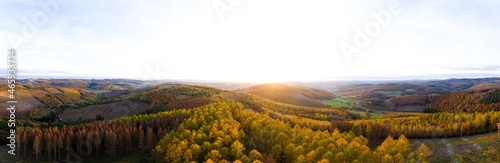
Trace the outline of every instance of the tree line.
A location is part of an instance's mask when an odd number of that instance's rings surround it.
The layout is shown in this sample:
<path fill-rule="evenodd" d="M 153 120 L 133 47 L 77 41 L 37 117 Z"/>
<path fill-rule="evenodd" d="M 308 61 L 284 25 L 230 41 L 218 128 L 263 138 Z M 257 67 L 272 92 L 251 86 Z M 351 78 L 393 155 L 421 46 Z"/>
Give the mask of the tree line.
<path fill-rule="evenodd" d="M 500 90 L 496 89 L 487 89 L 476 91 L 472 90 L 440 95 L 436 94 L 428 95 L 414 95 L 397 97 L 393 97 L 387 100 L 387 105 L 393 109 L 398 106 L 413 105 L 421 105 L 426 106 L 427 110 L 432 110 L 444 112 L 469 112 L 467 113 L 477 112 L 500 111 Z"/>
<path fill-rule="evenodd" d="M 343 131 L 352 131 L 357 135 L 363 135 L 368 138 L 374 140 L 390 136 L 394 137 L 403 134 L 409 138 L 428 138 L 447 137 L 473 135 L 495 131 L 497 128 L 496 124 L 500 122 L 500 112 L 492 112 L 476 113 L 443 113 L 423 114 L 419 116 L 415 116 L 391 118 L 386 118 L 350 121 L 332 121 L 330 128 L 332 129 L 337 128 Z"/>
<path fill-rule="evenodd" d="M 16 140 L 19 151 L 18 156 L 34 156 L 37 162 L 41 158 L 52 160 L 61 160 L 70 159 L 71 155 L 74 153 L 81 157 L 106 156 L 113 157 L 120 155 L 129 154 L 130 152 L 150 150 L 155 147 L 159 139 L 163 137 L 168 132 L 173 129 L 185 119 L 188 115 L 184 112 L 167 112 L 155 114 L 133 116 L 107 121 L 98 121 L 80 125 L 57 127 L 51 127 L 43 129 L 37 128 L 18 128 L 17 133 Z"/>

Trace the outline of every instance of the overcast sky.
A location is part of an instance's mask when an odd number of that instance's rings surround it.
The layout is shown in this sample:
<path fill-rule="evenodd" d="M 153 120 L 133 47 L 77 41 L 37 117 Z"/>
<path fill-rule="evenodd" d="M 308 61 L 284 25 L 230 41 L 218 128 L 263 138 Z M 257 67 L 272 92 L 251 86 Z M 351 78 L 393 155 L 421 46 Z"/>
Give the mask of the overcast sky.
<path fill-rule="evenodd" d="M 459 0 L 425 1 L 411 2 L 407 1 L 393 2 L 387 1 L 285 0 L 168 0 L 147 1 L 125 0 L 1 0 L 0 5 L 0 49 L 6 53 L 9 48 L 15 47 L 18 52 L 19 77 L 108 78 L 158 79 L 185 79 L 251 81 L 330 80 L 371 79 L 395 79 L 483 77 L 500 76 L 500 1 L 493 0 L 463 1 Z M 48 8 L 39 2 L 54 2 Z M 1 64 L 0 68 L 6 69 L 6 64 Z M 364 44 L 356 44 L 355 39 Z"/>

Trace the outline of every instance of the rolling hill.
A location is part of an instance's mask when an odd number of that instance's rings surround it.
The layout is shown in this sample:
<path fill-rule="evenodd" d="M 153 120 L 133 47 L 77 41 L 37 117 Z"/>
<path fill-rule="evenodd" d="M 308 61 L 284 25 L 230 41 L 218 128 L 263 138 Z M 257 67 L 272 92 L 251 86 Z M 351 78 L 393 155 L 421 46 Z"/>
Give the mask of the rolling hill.
<path fill-rule="evenodd" d="M 16 106 L 20 114 L 26 113 L 36 108 L 46 108 L 75 103 L 82 101 L 91 99 L 95 99 L 96 97 L 92 92 L 84 89 L 76 88 L 61 87 L 51 86 L 38 86 L 24 85 L 20 85 L 16 87 L 15 97 L 18 102 Z M 9 94 L 6 90 L 8 89 L 5 84 L 0 86 L 0 102 L 1 102 L 0 106 L 6 108 L 7 103 L 6 102 L 9 98 Z M 6 114 L 6 110 L 2 110 L 0 114 Z"/>
<path fill-rule="evenodd" d="M 446 156 L 446 160 L 482 160 L 474 154 L 488 156 L 499 150 L 482 142 L 465 143 L 477 149 L 470 151 L 454 151 L 457 155 L 445 155 L 442 146 L 459 148 L 462 142 L 449 143 L 447 138 L 495 132 L 500 128 L 500 89 L 490 81 L 477 83 L 467 88 L 463 84 L 463 80 L 453 80 L 461 91 L 452 90 L 427 83 L 399 83 L 369 84 L 345 87 L 345 92 L 361 96 L 336 96 L 322 90 L 287 84 L 263 84 L 233 91 L 210 87 L 179 84 L 168 84 L 140 87 L 141 82 L 124 84 L 122 80 L 93 80 L 86 85 L 78 80 L 61 80 L 49 83 L 45 80 L 32 80 L 31 83 L 46 83 L 39 86 L 24 83 L 19 85 L 18 98 L 24 103 L 38 106 L 24 114 L 16 114 L 18 135 L 16 139 L 20 157 L 11 157 L 7 161 L 11 162 L 62 161 L 68 155 L 82 155 L 82 162 L 104 161 L 109 162 L 180 162 L 184 161 L 207 162 L 215 160 L 221 162 L 401 162 L 440 162 L 439 156 Z M 377 99 L 383 107 L 392 107 L 396 110 L 423 111 L 413 107 L 436 109 L 437 113 L 413 113 L 391 112 L 377 118 L 363 117 L 350 111 L 359 105 L 373 106 Z M 333 108 L 320 103 L 329 99 L 344 99 L 343 108 Z M 0 132 L 2 144 L 7 142 L 8 126 L 2 124 Z M 448 93 L 422 93 L 430 89 L 434 91 L 444 90 Z M 499 137 L 493 135 L 486 138 L 491 142 Z M 9 117 L 3 116 L 0 123 L 6 123 Z M 485 149 L 476 148 L 476 143 Z M 488 157 L 488 161 L 499 161 Z M 8 95 L 0 94 L 5 99 Z"/>
<path fill-rule="evenodd" d="M 485 89 L 474 89 L 457 92 L 446 94 L 418 95 L 414 95 L 398 97 L 394 97 L 387 100 L 387 105 L 393 110 L 416 111 L 421 111 L 425 108 L 431 109 L 435 111 L 452 112 L 479 112 L 496 111 L 500 110 L 500 88 L 487 88 Z"/>
<path fill-rule="evenodd" d="M 238 91 L 255 95 L 275 101 L 285 103 L 302 106 L 319 107 L 328 107 L 319 100 L 331 99 L 335 97 L 331 93 L 318 89 L 298 86 L 286 84 L 280 84 L 274 83 L 276 84 L 264 84 L 252 86 L 248 88 L 238 90 Z"/>
<path fill-rule="evenodd" d="M 339 85 L 332 89 L 332 92 L 336 95 L 355 100 L 362 106 L 373 109 L 380 110 L 409 111 L 415 111 L 420 112 L 424 110 L 427 104 L 431 103 L 428 98 L 433 97 L 439 98 L 444 97 L 449 94 L 454 95 L 461 92 L 468 92 L 472 94 L 483 92 L 498 88 L 500 87 L 500 78 L 482 78 L 478 79 L 458 79 L 434 80 L 415 82 L 408 81 L 371 84 L 372 83 Z M 449 106 L 454 106 L 450 104 Z"/>

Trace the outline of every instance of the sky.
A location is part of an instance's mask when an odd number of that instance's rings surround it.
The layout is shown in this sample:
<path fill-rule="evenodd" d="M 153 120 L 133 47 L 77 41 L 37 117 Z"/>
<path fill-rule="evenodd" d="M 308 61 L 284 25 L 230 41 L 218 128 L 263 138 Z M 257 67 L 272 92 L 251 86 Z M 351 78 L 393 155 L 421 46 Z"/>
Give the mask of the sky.
<path fill-rule="evenodd" d="M 149 1 L 115 0 L 1 0 L 0 5 L 0 51 L 7 53 L 8 49 L 15 48 L 17 52 L 17 78 L 125 78 L 146 80 L 151 79 L 185 79 L 264 82 L 330 80 L 425 79 L 500 77 L 500 1 L 492 0 L 393 1 L 385 0 L 370 1 L 352 0 L 196 0 L 153 0 Z M 7 64 L 0 64 L 1 74 L 6 76 Z"/>

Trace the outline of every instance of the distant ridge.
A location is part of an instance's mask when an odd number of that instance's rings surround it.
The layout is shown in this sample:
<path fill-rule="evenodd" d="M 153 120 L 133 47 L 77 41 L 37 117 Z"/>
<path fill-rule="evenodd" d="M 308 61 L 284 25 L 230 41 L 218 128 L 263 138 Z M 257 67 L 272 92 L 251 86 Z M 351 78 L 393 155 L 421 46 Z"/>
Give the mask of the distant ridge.
<path fill-rule="evenodd" d="M 270 84 L 261 84 L 252 86 L 248 88 L 238 90 L 238 91 L 252 94 L 275 101 L 285 103 L 302 106 L 319 107 L 328 107 L 319 100 L 331 99 L 335 97 L 330 93 L 319 89 L 303 87 L 294 85 L 279 83 L 272 83 Z"/>

